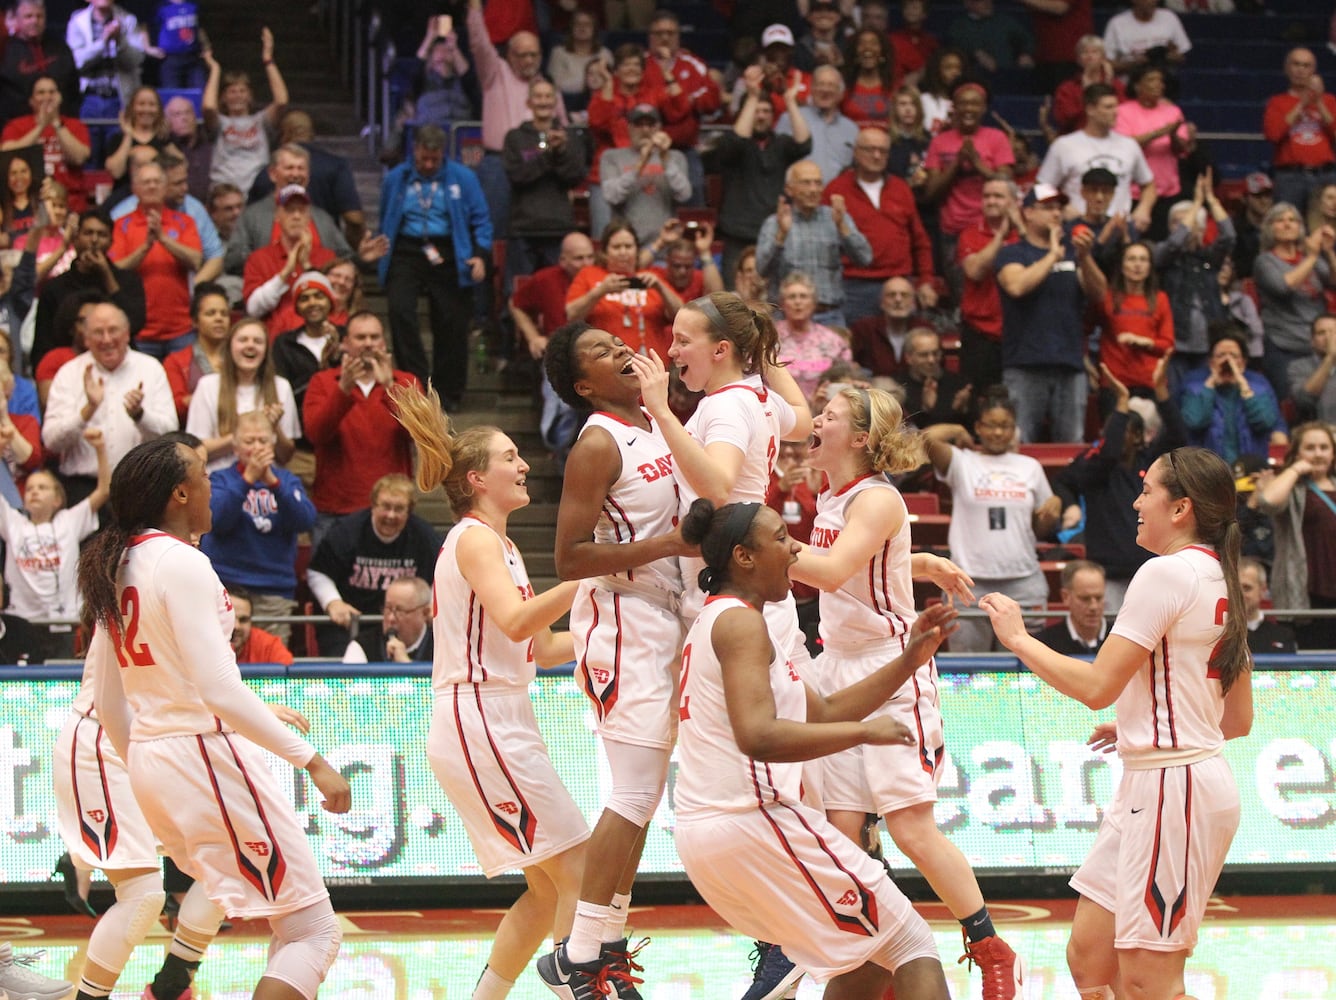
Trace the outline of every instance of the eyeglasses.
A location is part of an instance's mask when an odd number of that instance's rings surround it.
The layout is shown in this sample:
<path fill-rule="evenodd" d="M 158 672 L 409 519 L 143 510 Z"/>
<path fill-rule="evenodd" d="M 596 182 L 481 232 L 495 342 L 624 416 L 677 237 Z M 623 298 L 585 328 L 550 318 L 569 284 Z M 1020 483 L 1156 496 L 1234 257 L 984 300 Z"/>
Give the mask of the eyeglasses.
<path fill-rule="evenodd" d="M 383 608 L 383 615 L 393 615 L 397 617 L 406 616 L 425 609 L 430 605 L 424 604 L 407 608 L 401 608 L 386 604 Z"/>
<path fill-rule="evenodd" d="M 889 151 L 889 147 L 876 146 L 856 144 L 855 149 L 859 151 L 881 155 L 888 155 Z"/>

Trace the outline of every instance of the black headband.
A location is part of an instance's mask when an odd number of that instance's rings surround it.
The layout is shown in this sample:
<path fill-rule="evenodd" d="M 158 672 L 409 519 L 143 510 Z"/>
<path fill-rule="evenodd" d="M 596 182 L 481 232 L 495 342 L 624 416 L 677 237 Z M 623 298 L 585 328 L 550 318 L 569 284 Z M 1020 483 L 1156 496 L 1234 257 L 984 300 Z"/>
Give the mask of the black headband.
<path fill-rule="evenodd" d="M 744 541 L 757 514 L 763 505 L 756 502 L 731 504 L 720 533 L 721 548 L 726 560 L 731 556 L 733 548 Z M 702 590 L 711 594 L 717 593 L 722 584 L 722 578 L 727 562 L 724 566 L 714 568 L 707 565 L 698 573 L 698 582 Z"/>

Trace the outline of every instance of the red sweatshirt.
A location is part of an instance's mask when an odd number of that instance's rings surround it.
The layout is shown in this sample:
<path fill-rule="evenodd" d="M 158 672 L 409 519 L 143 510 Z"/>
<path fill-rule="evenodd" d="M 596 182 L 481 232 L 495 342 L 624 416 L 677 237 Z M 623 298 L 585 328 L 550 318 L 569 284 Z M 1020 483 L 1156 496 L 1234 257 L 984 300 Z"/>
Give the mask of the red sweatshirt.
<path fill-rule="evenodd" d="M 846 260 L 844 270 L 845 278 L 867 280 L 912 275 L 916 285 L 932 282 L 934 277 L 931 244 L 917 211 L 914 196 L 908 184 L 899 178 L 887 175 L 883 184 L 878 205 L 874 205 L 857 181 L 855 170 L 849 168 L 827 185 L 821 201 L 828 206 L 833 195 L 843 195 L 848 212 L 855 225 L 871 244 L 873 255 L 872 263 L 866 267 L 853 266 Z"/>

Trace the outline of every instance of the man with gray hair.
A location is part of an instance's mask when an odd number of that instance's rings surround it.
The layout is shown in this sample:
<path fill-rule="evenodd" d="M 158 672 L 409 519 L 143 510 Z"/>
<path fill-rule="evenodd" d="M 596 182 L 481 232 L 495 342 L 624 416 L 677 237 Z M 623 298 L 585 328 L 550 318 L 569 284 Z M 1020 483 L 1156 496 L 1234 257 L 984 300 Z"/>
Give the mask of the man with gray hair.
<path fill-rule="evenodd" d="M 381 191 L 379 214 L 381 226 L 390 243 L 390 253 L 379 262 L 379 277 L 387 296 L 393 353 L 400 367 L 425 383 L 429 374 L 448 411 L 459 408 L 468 377 L 468 325 L 473 312 L 473 289 L 485 280 L 493 237 L 492 223 L 481 187 L 474 171 L 445 157 L 446 134 L 440 127 L 427 125 L 416 133 L 412 162 L 402 163 L 387 173 Z M 428 298 L 434 346 L 430 373 L 417 320 L 417 299 L 424 293 Z"/>
<path fill-rule="evenodd" d="M 831 180 L 853 164 L 855 147 L 859 132 L 859 126 L 839 110 L 847 87 L 839 70 L 832 66 L 824 65 L 813 70 L 808 102 L 800 106 L 799 113 L 805 120 L 810 132 L 812 147 L 809 158 L 820 167 L 823 179 Z M 775 125 L 775 133 L 783 135 L 793 135 L 793 125 L 790 115 L 787 111 Z"/>

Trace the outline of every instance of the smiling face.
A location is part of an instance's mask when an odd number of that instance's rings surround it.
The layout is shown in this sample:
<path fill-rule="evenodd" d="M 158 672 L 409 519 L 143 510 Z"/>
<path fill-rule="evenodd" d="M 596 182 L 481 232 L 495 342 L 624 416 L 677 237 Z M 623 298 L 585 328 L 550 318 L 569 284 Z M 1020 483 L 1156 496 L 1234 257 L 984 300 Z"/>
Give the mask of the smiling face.
<path fill-rule="evenodd" d="M 26 481 L 23 496 L 25 509 L 34 523 L 47 523 L 64 505 L 64 493 L 54 475 L 47 470 L 38 470 L 30 475 Z"/>
<path fill-rule="evenodd" d="M 1137 84 L 1137 99 L 1144 107 L 1155 107 L 1163 97 L 1165 92 L 1165 85 L 1163 73 L 1158 70 L 1146 70 L 1140 78 Z"/>
<path fill-rule="evenodd" d="M 186 495 L 185 503 L 188 529 L 192 538 L 197 538 L 208 533 L 212 525 L 212 516 L 210 504 L 211 492 L 211 484 L 205 462 L 197 452 L 184 444 L 178 442 L 177 447 L 178 453 L 186 464 L 186 475 L 179 487 Z"/>
<path fill-rule="evenodd" d="M 747 552 L 751 565 L 750 581 L 761 598 L 767 603 L 781 601 L 788 595 L 790 587 L 789 571 L 797 559 L 801 546 L 789 537 L 786 526 L 779 514 L 768 506 L 762 506 L 755 515 L 746 541 L 741 545 Z"/>
<path fill-rule="evenodd" d="M 785 189 L 786 193 L 793 203 L 795 208 L 806 213 L 814 212 L 820 204 L 824 187 L 820 167 L 812 161 L 801 161 L 790 168 L 789 174 Z"/>
<path fill-rule="evenodd" d="M 972 86 L 963 89 L 953 97 L 953 119 L 957 130 L 962 133 L 969 134 L 977 131 L 981 123 L 987 106 L 984 95 Z"/>
<path fill-rule="evenodd" d="M 371 509 L 371 521 L 374 532 L 383 541 L 391 541 L 397 538 L 407 524 L 413 508 L 412 497 L 408 491 L 389 487 L 382 487 L 373 501 Z"/>
<path fill-rule="evenodd" d="M 483 470 L 469 472 L 468 478 L 480 495 L 484 495 L 504 512 L 508 513 L 528 505 L 530 500 L 527 488 L 527 473 L 530 467 L 520 456 L 516 444 L 506 434 L 496 433 L 489 442 L 487 467 Z"/>
<path fill-rule="evenodd" d="M 644 76 L 644 61 L 640 55 L 626 57 L 618 62 L 614 71 L 614 75 L 621 89 L 626 93 L 633 93 L 639 88 Z"/>
<path fill-rule="evenodd" d="M 133 94 L 130 109 L 130 117 L 135 126 L 142 129 L 155 129 L 162 117 L 162 105 L 156 92 L 150 88 L 141 88 Z"/>
<path fill-rule="evenodd" d="M 193 103 L 185 97 L 178 96 L 170 99 L 165 106 L 164 113 L 170 129 L 173 135 L 187 137 L 193 135 L 198 121 Z"/>
<path fill-rule="evenodd" d="M 1004 407 L 997 406 L 982 412 L 975 426 L 975 433 L 979 440 L 981 449 L 985 454 L 998 455 L 1006 453 L 1010 448 L 1015 437 L 1016 423 L 1014 415 Z"/>
<path fill-rule="evenodd" d="M 130 337 L 129 325 L 124 313 L 114 305 L 98 304 L 89 312 L 84 334 L 89 353 L 102 368 L 112 372 L 119 367 L 128 353 Z"/>
<path fill-rule="evenodd" d="M 1307 462 L 1313 469 L 1312 477 L 1316 479 L 1326 478 L 1331 475 L 1333 462 L 1333 440 L 1331 432 L 1322 427 L 1307 429 L 1300 440 L 1297 450 L 1297 457 Z"/>
<path fill-rule="evenodd" d="M 135 169 L 132 185 L 133 193 L 139 198 L 140 208 L 155 208 L 164 205 L 166 193 L 166 179 L 162 169 L 157 163 L 146 163 Z"/>
<path fill-rule="evenodd" d="M 716 377 L 716 368 L 722 364 L 729 351 L 724 342 L 715 340 L 709 329 L 709 323 L 704 314 L 695 309 L 683 308 L 677 312 L 673 325 L 673 341 L 669 351 L 669 356 L 677 366 L 682 383 L 692 392 L 704 391 L 709 383 Z"/>
<path fill-rule="evenodd" d="M 1138 516 L 1136 542 L 1144 549 L 1156 554 L 1164 554 L 1178 532 L 1175 519 L 1180 517 L 1191 504 L 1186 498 L 1176 498 L 1170 495 L 1164 484 L 1165 468 L 1169 461 L 1168 456 L 1163 456 L 1154 462 L 1143 478 L 1143 489 L 1132 505 Z"/>
<path fill-rule="evenodd" d="M 319 327 L 328 317 L 332 308 L 332 303 L 329 297 L 319 287 L 308 287 L 303 289 L 297 298 L 295 305 L 296 312 L 309 327 Z"/>
<path fill-rule="evenodd" d="M 230 356 L 240 378 L 250 382 L 256 377 L 266 357 L 268 345 L 268 335 L 264 326 L 256 322 L 246 322 L 237 326 L 231 333 L 229 344 Z"/>
<path fill-rule="evenodd" d="M 813 420 L 813 431 L 808 456 L 808 464 L 817 469 L 827 472 L 834 472 L 850 450 L 865 450 L 868 437 L 867 432 L 854 429 L 849 401 L 843 393 L 837 393 L 829 400 L 824 408 Z"/>
<path fill-rule="evenodd" d="M 7 176 L 7 184 L 11 195 L 30 195 L 32 184 L 32 173 L 31 169 L 26 161 L 17 157 L 10 161 Z"/>
<path fill-rule="evenodd" d="M 577 374 L 574 383 L 576 391 L 597 406 L 603 403 L 635 404 L 640 394 L 639 382 L 631 366 L 632 350 L 618 337 L 604 330 L 592 328 L 581 333 L 574 346 Z"/>
<path fill-rule="evenodd" d="M 342 308 L 346 308 L 356 286 L 357 274 L 355 266 L 349 261 L 343 261 L 329 269 L 326 275 L 330 282 L 336 303 Z"/>
<path fill-rule="evenodd" d="M 837 107 L 843 95 L 844 83 L 839 71 L 829 66 L 817 67 L 811 77 L 810 100 L 813 106 L 822 111 L 829 111 Z"/>
<path fill-rule="evenodd" d="M 223 89 L 221 100 L 225 113 L 230 116 L 243 116 L 250 113 L 252 98 L 252 92 L 249 82 L 239 81 L 226 85 Z"/>

